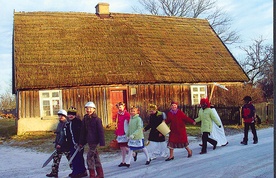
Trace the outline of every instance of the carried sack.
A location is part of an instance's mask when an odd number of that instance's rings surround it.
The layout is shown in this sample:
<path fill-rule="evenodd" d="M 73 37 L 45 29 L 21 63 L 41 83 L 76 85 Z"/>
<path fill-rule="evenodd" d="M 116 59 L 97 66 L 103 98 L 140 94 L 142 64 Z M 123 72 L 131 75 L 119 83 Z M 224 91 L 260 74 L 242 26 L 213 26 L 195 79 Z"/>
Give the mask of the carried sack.
<path fill-rule="evenodd" d="M 121 136 L 117 136 L 117 138 L 116 139 L 118 143 L 123 143 L 128 142 L 128 140 L 126 136 L 127 135 L 123 135 Z"/>
<path fill-rule="evenodd" d="M 142 147 L 143 145 L 143 140 L 141 139 L 137 140 L 131 139 L 128 141 L 128 146 L 135 147 Z"/>
<path fill-rule="evenodd" d="M 117 140 L 115 139 L 113 140 L 111 140 L 109 146 L 111 148 L 115 149 L 119 149 L 120 148 Z"/>

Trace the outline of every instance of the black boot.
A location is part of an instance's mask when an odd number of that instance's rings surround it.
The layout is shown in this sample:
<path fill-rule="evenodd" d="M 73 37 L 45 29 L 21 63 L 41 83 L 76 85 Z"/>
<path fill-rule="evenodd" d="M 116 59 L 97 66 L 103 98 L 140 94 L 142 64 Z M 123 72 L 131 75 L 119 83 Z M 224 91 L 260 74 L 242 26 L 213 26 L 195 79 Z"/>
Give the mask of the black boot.
<path fill-rule="evenodd" d="M 135 154 L 135 156 L 133 156 L 135 162 L 136 160 L 137 162 L 137 158 L 138 152 L 134 152 Z"/>
<path fill-rule="evenodd" d="M 243 141 L 242 140 L 241 144 L 246 145 L 247 145 L 247 142 Z"/>
<path fill-rule="evenodd" d="M 56 173 L 52 173 L 52 172 L 48 174 L 45 175 L 48 177 L 58 177 L 58 174 Z"/>

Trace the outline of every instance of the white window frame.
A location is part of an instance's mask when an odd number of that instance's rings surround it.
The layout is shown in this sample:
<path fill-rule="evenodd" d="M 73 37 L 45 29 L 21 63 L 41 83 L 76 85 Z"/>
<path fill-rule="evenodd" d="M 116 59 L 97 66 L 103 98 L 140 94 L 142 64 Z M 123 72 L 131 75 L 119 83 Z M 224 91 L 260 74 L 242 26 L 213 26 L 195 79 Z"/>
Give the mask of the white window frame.
<path fill-rule="evenodd" d="M 200 99 L 207 96 L 207 85 L 192 85 L 190 86 L 191 92 L 191 104 L 194 105 L 200 104 Z M 204 88 L 203 89 L 203 90 L 200 89 Z M 195 88 L 196 90 L 196 91 L 194 90 Z"/>
<path fill-rule="evenodd" d="M 54 109 L 53 109 L 55 104 L 54 102 L 58 100 L 58 109 L 56 111 L 62 108 L 62 91 L 60 90 L 41 90 L 40 92 L 39 90 L 39 94 L 40 110 L 40 114 L 41 118 L 45 119 L 50 118 L 57 118 L 54 116 L 57 116 L 57 113 L 54 113 Z M 45 115 L 44 105 L 44 101 L 48 101 L 49 103 L 50 115 Z M 55 98 L 52 94 L 54 93 L 58 93 L 58 96 L 56 97 Z M 43 97 L 43 94 L 49 94 L 49 97 Z"/>

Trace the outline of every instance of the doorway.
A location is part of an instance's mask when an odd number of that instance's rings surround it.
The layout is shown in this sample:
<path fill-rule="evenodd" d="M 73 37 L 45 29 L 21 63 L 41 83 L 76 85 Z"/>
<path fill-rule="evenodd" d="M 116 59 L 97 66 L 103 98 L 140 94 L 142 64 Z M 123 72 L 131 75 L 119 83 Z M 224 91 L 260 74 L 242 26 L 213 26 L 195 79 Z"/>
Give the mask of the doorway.
<path fill-rule="evenodd" d="M 122 89 L 120 90 L 111 90 L 110 93 L 110 104 L 112 120 L 112 123 L 115 123 L 116 121 L 117 114 L 118 110 L 116 104 L 120 102 L 124 102 L 126 105 L 127 108 L 127 93 L 126 89 Z"/>

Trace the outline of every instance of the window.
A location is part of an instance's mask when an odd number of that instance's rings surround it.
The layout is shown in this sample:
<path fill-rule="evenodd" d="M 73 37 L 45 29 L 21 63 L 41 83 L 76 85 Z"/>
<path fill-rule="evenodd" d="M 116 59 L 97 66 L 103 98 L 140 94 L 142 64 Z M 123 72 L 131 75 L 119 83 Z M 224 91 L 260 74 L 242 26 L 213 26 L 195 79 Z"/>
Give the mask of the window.
<path fill-rule="evenodd" d="M 61 90 L 51 90 L 47 91 L 39 91 L 40 103 L 40 114 L 42 118 L 45 117 L 47 117 L 56 116 L 58 112 L 62 107 L 62 95 Z"/>
<path fill-rule="evenodd" d="M 205 85 L 192 85 L 191 87 L 191 91 L 192 105 L 195 105 L 200 104 L 200 99 L 206 97 L 207 95 L 207 86 Z"/>

